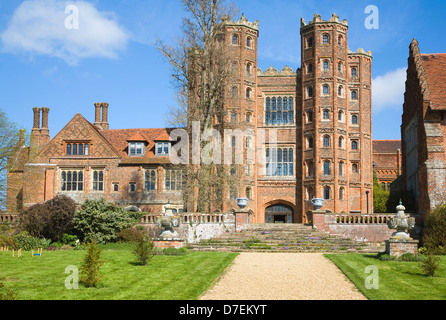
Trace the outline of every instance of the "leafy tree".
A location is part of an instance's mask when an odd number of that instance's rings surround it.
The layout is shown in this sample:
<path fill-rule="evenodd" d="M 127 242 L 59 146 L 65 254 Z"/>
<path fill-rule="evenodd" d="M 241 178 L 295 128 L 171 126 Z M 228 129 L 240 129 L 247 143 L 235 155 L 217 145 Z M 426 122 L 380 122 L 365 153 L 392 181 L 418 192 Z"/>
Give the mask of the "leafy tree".
<path fill-rule="evenodd" d="M 389 191 L 382 190 L 381 186 L 378 182 L 377 177 L 375 172 L 373 172 L 373 202 L 374 212 L 377 213 L 384 213 L 388 210 L 386 204 L 388 200 L 389 196 Z"/>
<path fill-rule="evenodd" d="M 424 231 L 424 245 L 428 250 L 430 252 L 437 254 L 446 254 L 446 203 L 438 206 L 429 212 L 426 217 L 424 222 L 425 226 Z"/>
<path fill-rule="evenodd" d="M 123 208 L 107 201 L 103 199 L 98 200 L 86 200 L 75 213 L 72 222 L 74 231 L 79 237 L 84 242 L 106 243 L 116 241 L 118 232 L 133 225 L 137 222 L 130 213 Z"/>

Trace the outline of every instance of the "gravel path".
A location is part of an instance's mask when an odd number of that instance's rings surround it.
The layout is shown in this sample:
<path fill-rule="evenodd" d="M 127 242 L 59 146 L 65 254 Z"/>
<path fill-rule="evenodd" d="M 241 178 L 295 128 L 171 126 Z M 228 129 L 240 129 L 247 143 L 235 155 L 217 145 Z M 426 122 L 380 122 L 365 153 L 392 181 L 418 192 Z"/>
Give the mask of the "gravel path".
<path fill-rule="evenodd" d="M 234 261 L 212 288 L 201 296 L 200 300 L 362 300 L 366 299 L 334 264 L 319 253 L 240 253 Z"/>

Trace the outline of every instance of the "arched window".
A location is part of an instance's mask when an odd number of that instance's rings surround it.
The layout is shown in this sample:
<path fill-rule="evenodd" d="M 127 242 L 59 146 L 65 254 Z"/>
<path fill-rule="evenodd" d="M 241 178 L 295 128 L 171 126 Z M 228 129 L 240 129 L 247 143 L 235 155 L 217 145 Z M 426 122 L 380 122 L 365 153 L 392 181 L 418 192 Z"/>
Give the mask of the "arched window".
<path fill-rule="evenodd" d="M 323 120 L 328 120 L 330 119 L 329 114 L 330 113 L 328 109 L 324 109 L 323 112 Z"/>
<path fill-rule="evenodd" d="M 313 137 L 309 137 L 308 140 L 308 148 L 311 149 L 314 147 L 314 142 Z"/>
<path fill-rule="evenodd" d="M 251 63 L 247 63 L 246 70 L 248 75 L 252 75 L 252 65 Z"/>
<path fill-rule="evenodd" d="M 339 169 L 338 167 L 339 175 L 339 176 L 343 176 L 343 165 L 344 165 L 342 161 L 340 161 L 339 164 Z"/>
<path fill-rule="evenodd" d="M 231 122 L 237 122 L 237 113 L 236 112 L 232 112 L 231 115 Z"/>
<path fill-rule="evenodd" d="M 312 111 L 308 111 L 307 114 L 307 122 L 313 122 L 313 113 Z"/>
<path fill-rule="evenodd" d="M 313 71 L 313 64 L 312 63 L 308 63 L 307 66 L 307 73 L 312 73 Z"/>
<path fill-rule="evenodd" d="M 328 45 L 329 43 L 329 35 L 327 34 L 323 34 L 322 38 L 322 42 L 324 45 Z"/>
<path fill-rule="evenodd" d="M 358 164 L 354 163 L 352 165 L 352 173 L 357 174 L 358 172 Z"/>
<path fill-rule="evenodd" d="M 323 95 L 329 95 L 329 86 L 327 85 L 323 85 Z"/>
<path fill-rule="evenodd" d="M 344 87 L 340 86 L 338 88 L 338 96 L 342 96 L 343 94 L 343 88 Z"/>
<path fill-rule="evenodd" d="M 251 37 L 247 37 L 246 47 L 247 46 L 249 48 L 253 47 L 252 46 L 252 38 Z"/>
<path fill-rule="evenodd" d="M 245 192 L 246 196 L 246 198 L 251 200 L 252 198 L 252 189 L 249 187 L 247 187 Z"/>
<path fill-rule="evenodd" d="M 357 125 L 358 123 L 358 116 L 356 115 L 352 115 L 352 119 L 351 117 L 352 121 L 353 126 L 354 125 Z"/>
<path fill-rule="evenodd" d="M 342 62 L 339 62 L 338 65 L 338 72 L 341 73 L 342 73 L 343 67 L 343 66 Z"/>
<path fill-rule="evenodd" d="M 328 187 L 324 187 L 324 198 L 325 200 L 329 200 L 330 198 L 330 194 L 331 192 L 330 187 L 326 186 Z"/>
<path fill-rule="evenodd" d="M 342 46 L 342 37 L 340 34 L 338 37 L 338 46 Z"/>
<path fill-rule="evenodd" d="M 340 121 L 340 122 L 344 120 L 344 114 L 343 110 L 339 110 L 338 115 L 338 121 Z"/>
<path fill-rule="evenodd" d="M 252 94 L 252 90 L 251 88 L 247 88 L 246 91 L 246 97 L 247 99 L 251 99 Z"/>
<path fill-rule="evenodd" d="M 233 97 L 237 97 L 238 93 L 238 90 L 236 86 L 233 86 L 231 89 L 231 96 Z"/>
<path fill-rule="evenodd" d="M 308 161 L 307 164 L 307 176 L 309 177 L 313 176 L 313 163 L 312 161 Z"/>
<path fill-rule="evenodd" d="M 307 187 L 309 188 L 306 188 L 306 200 L 311 200 L 313 197 L 313 189 L 311 187 Z"/>
<path fill-rule="evenodd" d="M 343 137 L 339 137 L 338 142 L 338 146 L 339 148 L 343 148 L 344 144 L 344 139 Z"/>
<path fill-rule="evenodd" d="M 251 123 L 251 117 L 252 117 L 251 113 L 247 112 L 249 113 L 246 113 L 246 121 L 247 123 Z"/>
<path fill-rule="evenodd" d="M 323 137 L 323 146 L 326 147 L 330 147 L 330 137 L 327 135 Z"/>
<path fill-rule="evenodd" d="M 344 196 L 344 189 L 342 186 L 339 190 L 339 200 L 343 200 Z"/>
<path fill-rule="evenodd" d="M 352 150 L 357 150 L 358 148 L 358 142 L 355 140 L 354 139 L 351 143 L 351 146 Z"/>
<path fill-rule="evenodd" d="M 357 91 L 351 91 L 351 100 L 357 100 Z"/>
<path fill-rule="evenodd" d="M 313 38 L 311 37 L 310 36 L 307 40 L 307 47 L 310 48 L 313 46 Z"/>
<path fill-rule="evenodd" d="M 307 98 L 309 98 L 313 97 L 313 88 L 310 86 L 308 86 L 306 92 L 307 90 Z"/>
<path fill-rule="evenodd" d="M 329 174 L 330 176 L 330 162 L 328 161 L 324 161 L 323 167 L 324 171 L 324 175 L 328 176 Z"/>
<path fill-rule="evenodd" d="M 328 60 L 324 60 L 323 63 L 323 71 L 329 71 L 329 62 Z"/>
<path fill-rule="evenodd" d="M 351 77 L 357 77 L 357 69 L 355 68 L 351 68 Z"/>
<path fill-rule="evenodd" d="M 234 45 L 238 45 L 238 36 L 237 35 L 233 35 L 232 38 L 232 44 Z"/>

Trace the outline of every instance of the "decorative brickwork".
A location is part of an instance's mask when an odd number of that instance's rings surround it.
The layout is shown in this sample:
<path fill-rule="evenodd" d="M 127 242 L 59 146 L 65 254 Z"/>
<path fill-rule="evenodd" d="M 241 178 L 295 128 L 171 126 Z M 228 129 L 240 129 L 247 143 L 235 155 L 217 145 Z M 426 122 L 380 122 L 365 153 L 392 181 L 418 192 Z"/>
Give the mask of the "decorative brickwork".
<path fill-rule="evenodd" d="M 402 175 L 405 188 L 410 191 L 418 206 L 418 212 L 425 215 L 429 210 L 446 201 L 446 176 L 445 141 L 446 127 L 445 115 L 446 109 L 446 76 L 444 72 L 446 65 L 446 54 L 420 54 L 418 42 L 415 38 L 410 44 L 405 97 L 403 109 L 401 132 L 402 136 Z"/>
<path fill-rule="evenodd" d="M 273 221 L 300 223 L 311 222 L 312 197 L 327 197 L 323 209 L 332 212 L 351 214 L 372 212 L 372 195 L 371 53 L 360 49 L 353 53 L 348 47 L 348 24 L 334 15 L 327 22 L 317 14 L 312 21 L 301 23 L 302 68 L 294 70 L 287 66 L 277 70 L 272 66 L 263 71 L 258 67 L 259 22 L 250 22 L 243 16 L 239 21 L 225 21 L 228 45 L 231 51 L 236 77 L 234 92 L 237 98 L 227 102 L 228 113 L 234 113 L 234 128 L 253 129 L 257 138 L 262 130 L 269 133 L 276 129 L 278 140 L 265 142 L 269 153 L 269 163 L 261 164 L 258 158 L 252 167 L 242 166 L 237 170 L 239 184 L 237 197 L 248 197 L 249 223 L 265 223 L 268 212 Z M 176 210 L 183 210 L 181 191 L 172 186 L 165 173 L 174 168 L 167 157 L 157 154 L 157 143 L 170 141 L 168 129 L 110 129 L 108 122 L 109 104 L 102 102 L 94 104 L 95 118 L 92 124 L 78 113 L 50 142 L 48 131 L 40 127 L 40 113 L 43 109 L 43 124 L 47 124 L 49 109 L 35 108 L 34 126 L 30 147 L 18 154 L 23 163 L 8 174 L 8 210 L 15 212 L 24 207 L 47 200 L 59 194 L 65 194 L 80 202 L 88 198 L 103 198 L 154 213 L 164 213 L 167 206 L 174 206 Z M 237 210 L 237 202 L 228 197 L 223 211 Z M 141 145 L 142 154 L 131 154 L 131 144 Z M 237 220 L 247 223 L 248 215 L 237 215 Z"/>

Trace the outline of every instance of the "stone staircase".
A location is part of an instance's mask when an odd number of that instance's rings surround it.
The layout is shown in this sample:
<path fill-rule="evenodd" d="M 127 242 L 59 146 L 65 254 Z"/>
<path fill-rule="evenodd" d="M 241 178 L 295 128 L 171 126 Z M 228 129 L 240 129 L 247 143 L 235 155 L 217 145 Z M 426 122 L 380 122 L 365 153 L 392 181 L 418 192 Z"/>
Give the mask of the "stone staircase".
<path fill-rule="evenodd" d="M 190 249 L 194 251 L 221 251 L 244 252 L 311 252 L 334 253 L 361 252 L 359 253 L 377 253 L 385 250 L 384 244 L 380 243 L 378 244 L 358 242 L 336 235 L 330 235 L 302 224 L 250 224 L 245 231 L 234 233 L 228 233 L 213 239 L 203 240 L 199 243 L 189 245 Z"/>

